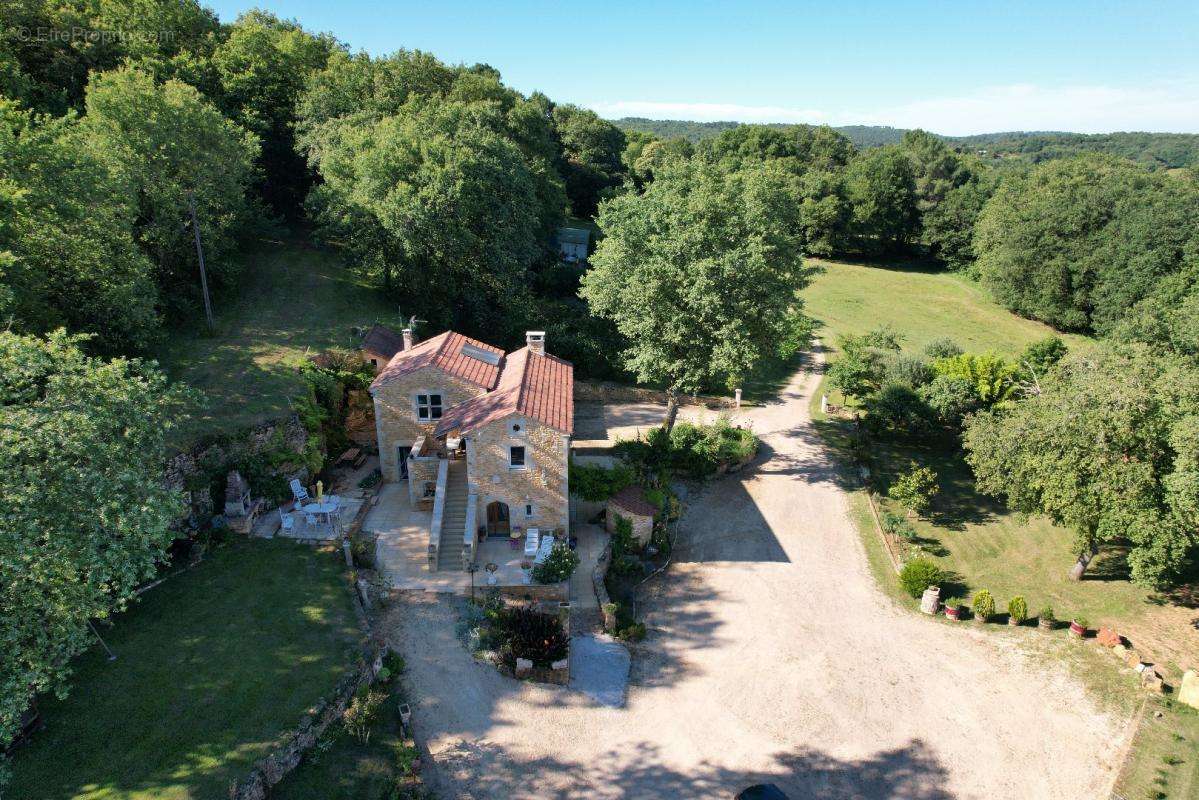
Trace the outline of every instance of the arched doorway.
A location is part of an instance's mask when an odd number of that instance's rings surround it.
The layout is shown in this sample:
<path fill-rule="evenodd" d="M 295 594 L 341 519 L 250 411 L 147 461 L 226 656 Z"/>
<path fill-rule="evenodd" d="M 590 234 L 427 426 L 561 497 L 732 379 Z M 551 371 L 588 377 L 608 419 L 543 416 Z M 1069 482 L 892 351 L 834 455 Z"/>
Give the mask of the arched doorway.
<path fill-rule="evenodd" d="M 493 501 L 486 506 L 486 531 L 488 536 L 508 536 L 510 532 L 510 517 L 508 505 L 500 501 Z"/>

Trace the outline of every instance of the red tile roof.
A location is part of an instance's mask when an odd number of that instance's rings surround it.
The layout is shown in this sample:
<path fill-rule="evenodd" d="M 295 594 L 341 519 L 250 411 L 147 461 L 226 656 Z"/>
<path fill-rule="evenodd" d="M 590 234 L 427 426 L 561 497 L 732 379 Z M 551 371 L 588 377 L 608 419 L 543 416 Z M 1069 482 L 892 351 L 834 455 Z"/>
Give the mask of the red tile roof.
<path fill-rule="evenodd" d="M 658 514 L 659 509 L 647 500 L 642 487 L 635 485 L 631 485 L 622 489 L 610 498 L 610 502 L 625 510 L 637 515 L 653 517 Z"/>
<path fill-rule="evenodd" d="M 429 366 L 435 366 L 449 374 L 489 390 L 496 386 L 503 363 L 503 350 L 452 331 L 448 331 L 416 344 L 409 350 L 397 352 L 372 383 L 372 390 L 395 378 Z M 463 345 L 468 345 L 489 356 L 488 361 L 463 351 Z"/>
<path fill-rule="evenodd" d="M 514 414 L 519 414 L 539 421 L 548 426 L 568 434 L 573 432 L 573 366 L 568 362 L 548 354 L 535 353 L 525 347 L 506 356 L 495 390 L 462 403 L 447 410 L 437 428 L 437 434 L 443 434 L 454 430 L 467 432 Z"/>

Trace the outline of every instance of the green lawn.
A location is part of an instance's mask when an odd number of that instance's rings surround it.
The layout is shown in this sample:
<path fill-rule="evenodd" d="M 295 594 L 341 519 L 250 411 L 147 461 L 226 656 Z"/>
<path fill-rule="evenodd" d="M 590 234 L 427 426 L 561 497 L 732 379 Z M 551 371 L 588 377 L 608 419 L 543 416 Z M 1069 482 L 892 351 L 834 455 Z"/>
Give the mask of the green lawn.
<path fill-rule="evenodd" d="M 230 782 L 247 774 L 254 761 L 270 751 L 282 733 L 293 728 L 310 705 L 332 689 L 359 647 L 360 635 L 338 557 L 287 541 L 240 541 L 216 549 L 198 566 L 148 591 L 139 603 L 100 631 L 118 658 L 110 663 L 99 646 L 78 657 L 67 700 L 41 699 L 45 728 L 14 754 L 12 798 L 112 800 L 195 800 L 226 797 Z"/>
<path fill-rule="evenodd" d="M 352 347 L 350 328 L 384 320 L 395 322 L 396 308 L 340 261 L 337 254 L 315 248 L 299 237 L 285 241 L 261 242 L 257 248 L 244 255 L 244 278 L 235 298 L 216 302 L 217 331 L 209 335 L 198 321 L 193 328 L 172 330 L 157 357 L 170 376 L 198 388 L 206 400 L 175 439 L 181 445 L 204 433 L 252 425 L 288 411 L 290 399 L 303 389 L 292 364 L 306 354 L 330 347 Z"/>
<path fill-rule="evenodd" d="M 829 347 L 835 347 L 837 336 L 847 333 L 861 333 L 886 323 L 904 335 L 904 349 L 918 351 L 930 342 L 941 337 L 953 338 L 964 350 L 1014 355 L 1031 342 L 1055 333 L 1047 325 L 1015 316 L 990 300 L 983 289 L 973 282 L 955 273 L 891 269 L 835 262 L 813 261 L 823 270 L 802 293 L 806 310 L 818 323 L 818 334 Z M 1083 341 L 1083 337 L 1063 336 L 1071 344 Z"/>

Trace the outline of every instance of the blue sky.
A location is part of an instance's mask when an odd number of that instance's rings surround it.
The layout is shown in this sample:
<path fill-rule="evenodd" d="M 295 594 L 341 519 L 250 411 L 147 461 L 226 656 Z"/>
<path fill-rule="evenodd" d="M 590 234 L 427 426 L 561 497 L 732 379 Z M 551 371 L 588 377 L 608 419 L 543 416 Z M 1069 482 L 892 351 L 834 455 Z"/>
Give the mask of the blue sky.
<path fill-rule="evenodd" d="M 485 62 L 500 70 L 506 82 L 525 93 L 540 89 L 556 101 L 585 105 L 609 117 L 629 115 L 682 119 L 889 124 L 959 134 L 1004 130 L 1147 130 L 1199 132 L 1199 2 L 1113 2 L 1109 0 L 966 2 L 734 2 L 611 2 L 586 5 L 518 0 L 371 3 L 360 0 L 259 0 L 223 0 L 210 4 L 226 22 L 248 8 L 261 7 L 298 20 L 311 30 L 330 32 L 353 48 L 381 55 L 402 47 L 426 50 L 449 62 Z"/>

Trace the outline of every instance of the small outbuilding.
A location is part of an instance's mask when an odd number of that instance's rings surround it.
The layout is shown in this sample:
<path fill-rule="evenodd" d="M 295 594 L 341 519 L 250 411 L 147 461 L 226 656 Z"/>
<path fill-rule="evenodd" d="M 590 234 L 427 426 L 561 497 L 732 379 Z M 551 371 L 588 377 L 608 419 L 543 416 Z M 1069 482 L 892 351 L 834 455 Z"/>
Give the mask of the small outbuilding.
<path fill-rule="evenodd" d="M 376 375 L 380 373 L 397 353 L 409 349 L 413 346 L 413 338 L 412 331 L 408 329 L 398 332 L 384 325 L 376 324 L 369 329 L 363 337 L 360 349 L 363 360 L 371 364 Z"/>
<path fill-rule="evenodd" d="M 568 263 L 576 263 L 586 260 L 589 254 L 590 231 L 585 228 L 562 227 L 558 230 L 557 238 L 561 259 Z"/>
<path fill-rule="evenodd" d="M 606 515 L 606 528 L 609 533 L 614 533 L 618 516 L 626 518 L 630 521 L 634 537 L 643 546 L 649 543 L 652 535 L 654 521 L 659 512 L 658 508 L 647 499 L 643 487 L 632 485 L 619 491 L 608 500 Z"/>

